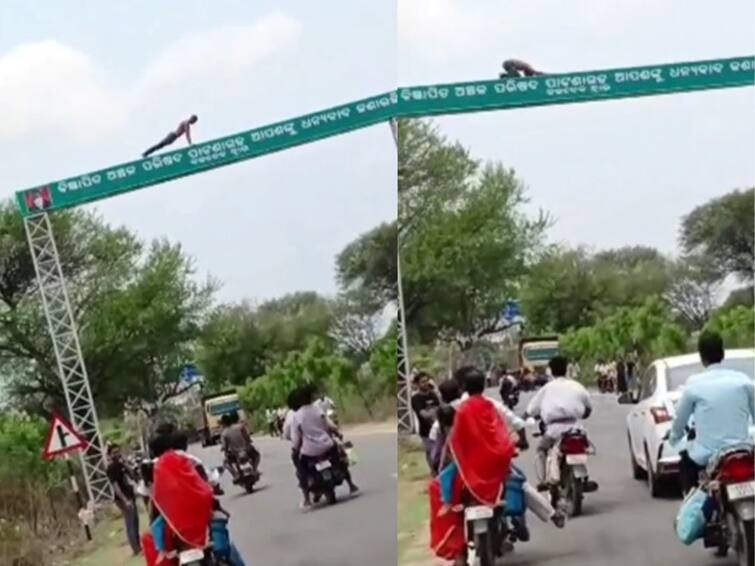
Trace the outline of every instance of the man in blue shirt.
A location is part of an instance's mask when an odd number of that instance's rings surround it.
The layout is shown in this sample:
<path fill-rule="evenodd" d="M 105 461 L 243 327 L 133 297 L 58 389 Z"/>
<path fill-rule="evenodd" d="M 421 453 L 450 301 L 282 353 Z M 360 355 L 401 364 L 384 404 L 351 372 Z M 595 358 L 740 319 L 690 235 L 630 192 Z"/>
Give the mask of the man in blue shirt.
<path fill-rule="evenodd" d="M 739 444 L 751 442 L 748 428 L 755 418 L 755 395 L 751 379 L 743 373 L 723 368 L 719 365 L 724 358 L 724 348 L 721 336 L 712 332 L 702 332 L 698 342 L 698 349 L 705 371 L 690 377 L 677 407 L 669 438 L 670 443 L 673 447 L 683 440 L 690 417 L 694 418 L 694 437 L 690 438 L 685 450 L 680 452 L 680 479 L 684 494 L 698 484 L 699 475 L 713 456 L 723 449 Z"/>

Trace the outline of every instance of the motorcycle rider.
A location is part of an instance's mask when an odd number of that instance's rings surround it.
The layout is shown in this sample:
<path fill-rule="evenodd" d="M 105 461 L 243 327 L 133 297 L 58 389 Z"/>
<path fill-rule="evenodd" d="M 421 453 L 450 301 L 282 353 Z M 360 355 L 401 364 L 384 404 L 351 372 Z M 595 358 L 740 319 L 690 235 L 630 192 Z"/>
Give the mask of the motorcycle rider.
<path fill-rule="evenodd" d="M 292 418 L 291 427 L 291 438 L 293 446 L 299 455 L 299 470 L 304 498 L 301 507 L 306 508 L 312 505 L 309 492 L 304 481 L 307 475 L 310 463 L 328 454 L 334 466 L 341 466 L 351 494 L 356 493 L 359 489 L 352 479 L 348 464 L 344 459 L 334 438 L 340 436 L 338 429 L 328 418 L 315 402 L 316 387 L 311 384 L 306 384 L 298 391 L 298 399 L 300 406 Z"/>
<path fill-rule="evenodd" d="M 500 381 L 500 386 L 499 393 L 501 398 L 508 407 L 513 408 L 518 400 L 518 384 L 516 378 L 509 372 L 504 371 Z"/>
<path fill-rule="evenodd" d="M 449 498 L 444 502 L 440 479 L 434 478 L 429 485 L 431 546 L 437 556 L 454 561 L 455 566 L 466 564 L 466 549 L 463 507 L 457 511 L 466 498 L 465 493 L 478 504 L 495 507 L 500 504 L 504 484 L 508 475 L 515 448 L 505 422 L 493 403 L 483 395 L 486 384 L 485 375 L 476 367 L 466 366 L 456 371 L 456 378 L 463 385 L 468 397 L 457 406 L 453 419 L 453 425 L 447 443 L 453 462 L 453 479 Z"/>
<path fill-rule="evenodd" d="M 222 450 L 225 455 L 228 467 L 235 478 L 238 478 L 238 456 L 244 452 L 251 462 L 256 472 L 259 461 L 259 454 L 254 446 L 250 435 L 244 423 L 240 421 L 239 415 L 237 411 L 233 411 L 221 417 L 221 423 L 225 427 L 221 436 Z"/>
<path fill-rule="evenodd" d="M 564 528 L 566 516 L 551 506 L 549 500 L 542 495 L 526 480 L 522 486 L 525 493 L 525 501 L 527 508 L 544 521 L 550 520 L 557 528 Z M 497 412 L 510 431 L 514 431 L 518 436 L 516 447 L 520 450 L 527 450 L 529 446 L 526 435 L 526 423 L 504 404 L 496 399 L 486 396 L 488 400 L 492 402 Z M 455 378 L 441 383 L 439 389 L 443 402 L 454 408 L 458 408 L 459 404 L 470 397 L 468 393 L 461 393 L 463 386 L 459 384 L 464 378 L 465 373 L 457 372 Z M 442 455 L 446 440 L 446 436 L 440 423 L 436 421 L 431 432 L 431 436 L 439 446 L 434 453 L 434 462 L 438 471 L 442 465 Z M 519 540 L 526 540 L 527 535 L 523 534 L 523 530 L 527 526 L 514 525 L 520 529 Z"/>
<path fill-rule="evenodd" d="M 184 459 L 190 466 L 177 476 L 181 478 L 181 482 L 192 481 L 187 475 L 192 468 L 201 479 L 214 490 L 201 460 L 188 452 L 188 437 L 185 433 L 178 431 L 173 423 L 163 423 L 156 429 L 156 433 L 149 445 L 154 464 L 154 474 L 152 479 L 154 483 L 165 482 L 166 474 L 175 473 L 180 467 L 174 456 Z M 191 513 L 188 509 L 175 502 L 175 498 L 179 497 L 178 493 L 171 495 L 171 491 L 174 487 L 174 481 L 168 480 L 168 488 L 156 494 L 151 505 L 150 512 L 151 532 L 143 538 L 148 566 L 154 564 L 167 564 L 160 561 L 160 556 L 171 558 L 173 553 L 166 554 L 166 550 L 176 550 L 165 548 L 166 539 L 165 532 L 166 525 L 173 525 L 172 521 L 165 521 L 164 515 L 167 511 L 170 517 L 177 513 L 181 519 L 175 522 L 179 529 L 190 529 L 198 539 L 201 535 L 201 526 L 188 518 Z M 209 533 L 211 523 L 221 521 L 224 529 L 230 515 L 220 504 L 217 498 L 213 497 L 211 507 L 212 514 L 206 527 Z M 225 541 L 227 545 L 225 556 L 230 566 L 244 566 L 244 562 L 236 547 L 229 539 L 226 531 Z M 177 488 L 180 492 L 180 498 L 196 495 L 196 491 Z M 161 467 L 161 459 L 168 454 L 167 460 L 172 460 Z M 213 524 L 212 531 L 215 532 L 219 527 Z M 204 517 L 204 512 L 198 511 L 199 515 Z M 205 504 L 199 504 L 203 510 Z"/>
<path fill-rule="evenodd" d="M 537 447 L 536 469 L 539 481 L 538 490 L 546 490 L 546 460 L 548 452 L 553 448 L 560 439 L 562 435 L 570 430 L 582 428 L 578 420 L 589 418 L 592 411 L 590 396 L 586 388 L 579 383 L 566 377 L 568 361 L 564 356 L 557 356 L 550 360 L 549 365 L 553 379 L 541 388 L 530 401 L 524 416 L 540 417 L 546 428 Z"/>
<path fill-rule="evenodd" d="M 670 446 L 677 448 L 684 438 L 691 417 L 694 421 L 694 436 L 680 452 L 680 480 L 684 494 L 698 485 L 700 472 L 704 470 L 710 459 L 720 451 L 733 446 L 752 443 L 749 432 L 749 426 L 755 419 L 755 398 L 752 382 L 745 373 L 720 367 L 725 355 L 723 340 L 720 335 L 714 332 L 706 331 L 701 334 L 698 341 L 698 350 L 704 371 L 688 378 L 679 402 L 669 435 Z"/>

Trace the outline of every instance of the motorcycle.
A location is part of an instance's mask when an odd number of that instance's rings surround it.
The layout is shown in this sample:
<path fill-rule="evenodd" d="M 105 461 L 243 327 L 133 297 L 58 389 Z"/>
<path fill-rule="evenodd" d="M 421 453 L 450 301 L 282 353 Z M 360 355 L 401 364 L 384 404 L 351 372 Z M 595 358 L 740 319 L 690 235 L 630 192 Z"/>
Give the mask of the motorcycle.
<path fill-rule="evenodd" d="M 496 509 L 485 505 L 473 505 L 464 507 L 465 536 L 467 543 L 467 551 L 468 563 L 473 566 L 479 558 L 479 566 L 494 566 L 496 557 L 500 552 L 500 538 L 504 533 L 499 534 L 499 526 L 505 525 Z"/>
<path fill-rule="evenodd" d="M 323 496 L 329 505 L 335 504 L 337 500 L 335 492 L 336 488 L 342 484 L 345 480 L 344 472 L 341 465 L 334 465 L 330 458 L 330 454 L 326 454 L 312 461 L 308 466 L 306 473 L 306 481 L 307 489 L 311 494 L 314 503 L 318 503 Z"/>
<path fill-rule="evenodd" d="M 519 384 L 512 378 L 504 376 L 501 385 L 499 393 L 504 403 L 513 411 L 519 401 Z"/>
<path fill-rule="evenodd" d="M 464 509 L 468 564 L 474 566 L 478 559 L 480 566 L 494 566 L 496 558 L 501 557 L 514 550 L 514 543 L 521 541 L 526 543 L 529 539 L 529 531 L 526 526 L 524 496 L 521 485 L 525 482 L 524 476 L 518 469 L 512 470 L 512 474 L 504 487 L 504 505 L 493 507 L 482 505 L 468 498 Z"/>
<path fill-rule="evenodd" d="M 602 393 L 613 393 L 615 388 L 613 381 L 610 376 L 606 375 L 600 375 L 597 380 L 598 389 Z"/>
<path fill-rule="evenodd" d="M 186 547 L 178 552 L 178 559 L 180 566 L 230 566 L 229 562 L 223 558 L 217 557 L 210 547 L 202 549 L 200 548 L 190 548 Z"/>
<path fill-rule="evenodd" d="M 260 459 L 259 453 L 252 446 L 250 456 L 249 451 L 242 452 L 235 455 L 235 464 L 231 464 L 235 469 L 233 475 L 233 484 L 243 486 L 247 493 L 252 493 L 255 485 L 259 480 L 261 475 L 258 470 Z"/>
<path fill-rule="evenodd" d="M 565 510 L 569 517 L 575 517 L 581 514 L 584 494 L 597 491 L 599 484 L 590 480 L 587 468 L 588 455 L 593 455 L 595 451 L 585 432 L 576 428 L 563 434 L 557 444 L 550 450 L 546 460 L 546 483 L 549 487 L 552 507 Z"/>
<path fill-rule="evenodd" d="M 703 476 L 702 486 L 707 486 L 708 492 L 714 503 L 714 511 L 706 526 L 703 540 L 705 548 L 717 547 L 719 556 L 725 556 L 730 548 L 735 551 L 740 566 L 755 564 L 755 554 L 753 546 L 755 511 L 755 465 L 752 460 L 755 456 L 752 446 L 743 445 L 723 451 L 711 460 Z"/>

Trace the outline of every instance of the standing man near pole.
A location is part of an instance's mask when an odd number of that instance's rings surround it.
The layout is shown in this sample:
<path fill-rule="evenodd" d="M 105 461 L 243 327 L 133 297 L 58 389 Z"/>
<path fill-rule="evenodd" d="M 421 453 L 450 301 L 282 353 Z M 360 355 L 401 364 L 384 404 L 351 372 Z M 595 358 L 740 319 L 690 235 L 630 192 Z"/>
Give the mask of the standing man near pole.
<path fill-rule="evenodd" d="M 168 134 L 162 141 L 146 150 L 142 155 L 144 159 L 153 153 L 175 142 L 180 136 L 185 136 L 189 145 L 193 144 L 192 143 L 190 130 L 192 125 L 198 121 L 198 117 L 195 115 L 191 115 L 188 119 L 181 121 L 176 129 Z"/>
<path fill-rule="evenodd" d="M 116 444 L 111 444 L 108 449 L 108 460 L 107 475 L 113 488 L 115 496 L 115 502 L 122 514 L 125 522 L 127 539 L 135 556 L 141 553 L 138 510 L 136 505 L 134 488 L 132 484 L 133 478 L 130 472 L 123 462 L 120 447 Z"/>

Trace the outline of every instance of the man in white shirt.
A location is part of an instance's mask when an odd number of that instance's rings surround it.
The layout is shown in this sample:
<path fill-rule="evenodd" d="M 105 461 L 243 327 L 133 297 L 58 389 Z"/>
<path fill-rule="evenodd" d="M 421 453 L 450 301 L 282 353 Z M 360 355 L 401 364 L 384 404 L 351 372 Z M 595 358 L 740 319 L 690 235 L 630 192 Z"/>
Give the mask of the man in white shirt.
<path fill-rule="evenodd" d="M 592 410 L 589 393 L 580 383 L 566 377 L 568 362 L 565 357 L 557 356 L 548 363 L 554 379 L 539 390 L 529 403 L 526 412 L 526 416 L 539 416 L 545 425 L 546 429 L 537 448 L 536 470 L 542 489 L 545 476 L 546 459 L 548 452 L 560 439 L 565 432 L 574 429 L 581 428 L 580 419 L 587 419 L 590 415 Z"/>
<path fill-rule="evenodd" d="M 315 404 L 321 409 L 323 413 L 327 415 L 331 411 L 335 409 L 335 405 L 334 401 L 325 394 L 321 394 Z"/>

